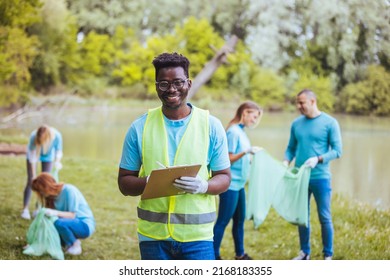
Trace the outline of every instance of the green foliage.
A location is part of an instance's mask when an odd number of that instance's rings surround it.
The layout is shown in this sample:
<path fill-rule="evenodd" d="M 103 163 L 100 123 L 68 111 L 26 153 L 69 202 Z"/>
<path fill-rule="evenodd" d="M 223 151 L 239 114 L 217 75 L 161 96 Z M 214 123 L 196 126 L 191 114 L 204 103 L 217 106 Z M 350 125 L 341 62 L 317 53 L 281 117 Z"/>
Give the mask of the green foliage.
<path fill-rule="evenodd" d="M 187 56 L 191 63 L 190 70 L 190 76 L 195 77 L 203 68 L 206 63 L 213 58 L 215 54 L 214 50 L 218 50 L 224 43 L 224 41 L 213 29 L 207 20 L 203 19 L 198 20 L 194 17 L 190 17 L 184 22 L 183 26 L 178 26 L 175 31 L 175 36 L 181 44 L 176 46 L 178 46 L 180 51 Z"/>
<path fill-rule="evenodd" d="M 228 0 L 221 4 L 210 4 L 207 0 L 191 1 L 172 0 L 140 1 L 113 0 L 109 1 L 89 0 L 74 1 L 64 0 L 24 0 L 6 1 L 2 0 L 0 6 L 0 86 L 7 89 L 7 99 L 3 95 L 1 105 L 19 102 L 31 87 L 45 93 L 55 86 L 80 87 L 80 93 L 91 95 L 94 88 L 102 86 L 132 88 L 144 98 L 153 98 L 155 94 L 154 71 L 151 62 L 158 53 L 176 51 L 185 54 L 191 60 L 190 75 L 193 80 L 229 37 L 236 35 L 241 39 L 234 53 L 228 54 L 227 63 L 218 68 L 204 88 L 216 98 L 233 98 L 238 95 L 244 98 L 254 98 L 266 106 L 278 108 L 285 107 L 284 93 L 279 86 L 281 78 L 287 81 L 282 87 L 298 90 L 300 86 L 317 85 L 319 92 L 329 91 L 328 82 L 332 89 L 340 89 L 349 83 L 357 83 L 365 78 L 366 65 L 379 64 L 390 70 L 390 27 L 388 20 L 390 5 L 387 1 L 375 1 L 353 0 L 340 3 L 336 0 L 322 1 L 284 1 L 272 6 L 268 0 L 247 1 Z M 345 100 L 338 104 L 338 110 L 346 111 L 367 114 L 368 109 L 359 104 L 351 105 Z M 377 94 L 372 107 L 377 115 L 388 115 L 386 107 L 377 103 L 387 103 L 387 96 Z M 265 69 L 272 69 L 275 74 L 268 85 L 261 85 L 256 77 Z M 335 98 L 326 93 L 324 100 L 319 102 L 325 110 L 332 110 Z M 303 76 L 307 81 L 294 87 L 296 75 Z M 84 41 L 77 43 L 76 36 L 79 31 L 83 31 L 85 35 Z M 99 96 L 105 90 L 98 88 Z"/>
<path fill-rule="evenodd" d="M 10 1 L 6 0 L 2 0 L 0 3 L 0 26 L 9 26 L 21 28 L 27 27 L 36 22 L 40 22 L 40 18 L 36 11 L 42 4 L 40 0 L 14 0 Z"/>
<path fill-rule="evenodd" d="M 390 9 L 389 3 L 385 1 L 372 1 L 368 2 L 363 0 L 345 1 L 330 0 L 325 2 L 321 1 L 309 1 L 303 12 L 305 24 L 312 32 L 312 40 L 319 46 L 324 47 L 327 51 L 323 65 L 327 64 L 341 77 L 340 81 L 341 85 L 359 80 L 362 76 L 362 67 L 376 62 L 379 53 L 384 53 L 388 58 L 390 54 L 389 42 L 390 26 L 388 23 L 388 16 Z"/>
<path fill-rule="evenodd" d="M 115 59 L 111 76 L 111 82 L 126 87 L 144 83 L 144 82 L 149 80 L 144 73 L 150 68 L 151 54 L 149 50 L 141 45 L 139 41 L 135 38 L 133 30 L 124 28 L 120 25 L 116 31 L 113 37 L 112 37 L 116 51 L 115 54 Z"/>
<path fill-rule="evenodd" d="M 317 45 L 312 42 L 308 42 L 306 46 L 305 52 L 300 56 L 296 56 L 292 61 L 287 67 L 284 71 L 287 72 L 294 71 L 298 73 L 309 75 L 325 76 L 329 76 L 332 70 L 326 61 L 327 52 L 326 47 Z"/>
<path fill-rule="evenodd" d="M 81 63 L 81 55 L 79 51 L 79 45 L 75 39 L 75 35 L 77 32 L 77 28 L 72 19 L 71 18 L 69 23 L 66 27 L 64 31 L 65 35 L 62 39 L 62 43 L 57 47 L 59 48 L 58 55 L 59 59 L 60 81 L 64 84 L 72 85 L 75 84 L 81 80 L 79 73 L 80 73 Z"/>
<path fill-rule="evenodd" d="M 0 97 L 0 106 L 7 106 L 16 103 L 24 103 L 26 100 L 26 91 L 30 85 L 31 77 L 29 69 L 31 67 L 33 60 L 37 53 L 36 50 L 39 45 L 38 39 L 34 36 L 29 36 L 25 31 L 30 25 L 41 20 L 36 14 L 36 9 L 40 7 L 40 1 L 36 0 L 27 1 L 25 0 L 16 0 L 14 1 L 0 1 L 0 89 L 2 93 Z"/>
<path fill-rule="evenodd" d="M 342 110 L 347 113 L 366 115 L 389 116 L 390 114 L 390 73 L 386 71 L 383 67 L 375 65 L 370 65 L 367 70 L 366 77 L 363 81 L 345 86 L 340 94 L 340 101 Z"/>
<path fill-rule="evenodd" d="M 0 107 L 6 107 L 10 106 L 14 104 L 26 104 L 28 100 L 28 97 L 27 92 L 21 91 L 18 87 L 10 85 L 0 85 L 0 93 L 1 91 L 0 98 Z"/>
<path fill-rule="evenodd" d="M 20 89 L 26 89 L 29 85 L 31 77 L 29 69 L 32 64 L 33 60 L 37 53 L 36 50 L 39 44 L 37 38 L 33 36 L 29 37 L 22 29 L 14 27 L 0 27 L 0 61 L 3 63 L 0 72 L 0 80 L 2 84 L 15 86 Z"/>
<path fill-rule="evenodd" d="M 76 28 L 69 14 L 63 1 L 45 0 L 42 7 L 36 13 L 40 16 L 41 20 L 31 25 L 29 29 L 29 33 L 38 39 L 40 44 L 36 48 L 36 55 L 33 63 L 29 69 L 32 77 L 32 85 L 36 88 L 44 90 L 49 87 L 59 84 L 61 82 L 71 82 L 72 79 L 69 73 L 75 71 L 75 59 L 77 52 L 77 45 L 75 41 L 75 32 Z"/>
<path fill-rule="evenodd" d="M 81 44 L 81 48 L 80 52 L 82 59 L 81 70 L 87 73 L 94 75 L 104 75 L 110 73 L 103 67 L 109 65 L 113 62 L 115 50 L 113 45 L 108 34 L 98 34 L 92 30 L 85 38 Z"/>
<path fill-rule="evenodd" d="M 189 59 L 191 63 L 190 70 L 190 77 L 194 77 L 202 70 L 204 66 L 215 54 L 212 45 L 216 50 L 224 44 L 224 40 L 214 31 L 209 23 L 205 20 L 198 20 L 191 16 L 182 26 L 178 25 L 176 27 L 174 33 L 161 36 L 151 36 L 146 42 L 146 46 L 142 46 L 134 37 L 131 37 L 131 30 L 126 30 L 123 28 L 118 29 L 113 37 L 115 42 L 123 47 L 116 52 L 116 60 L 114 68 L 112 72 L 112 82 L 118 82 L 123 86 L 133 86 L 137 84 L 143 84 L 147 91 L 144 95 L 145 98 L 154 97 L 155 93 L 154 81 L 155 77 L 154 69 L 151 62 L 156 55 L 163 52 L 172 52 L 176 51 L 185 54 Z M 227 70 L 222 67 L 215 74 L 209 84 L 210 87 L 219 88 L 225 88 L 229 74 Z M 122 39 L 125 32 L 130 33 L 131 40 L 124 44 Z"/>
<path fill-rule="evenodd" d="M 252 76 L 250 84 L 251 84 L 251 91 L 250 95 L 251 99 L 259 104 L 264 108 L 275 110 L 281 109 L 284 105 L 285 101 L 285 96 L 286 88 L 285 90 L 283 79 L 270 70 L 260 69 Z"/>

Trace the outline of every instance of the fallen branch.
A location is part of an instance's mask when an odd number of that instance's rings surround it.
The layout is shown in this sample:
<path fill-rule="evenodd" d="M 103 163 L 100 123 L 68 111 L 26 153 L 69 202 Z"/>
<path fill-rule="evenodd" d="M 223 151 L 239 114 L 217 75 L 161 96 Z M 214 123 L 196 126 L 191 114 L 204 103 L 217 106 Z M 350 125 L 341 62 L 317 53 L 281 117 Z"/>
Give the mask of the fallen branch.
<path fill-rule="evenodd" d="M 228 54 L 233 52 L 238 41 L 238 36 L 233 35 L 225 44 L 221 49 L 217 51 L 215 55 L 204 67 L 198 74 L 193 81 L 192 86 L 190 90 L 188 96 L 189 100 L 200 88 L 202 86 L 209 80 L 221 64 L 226 63 L 227 57 Z"/>

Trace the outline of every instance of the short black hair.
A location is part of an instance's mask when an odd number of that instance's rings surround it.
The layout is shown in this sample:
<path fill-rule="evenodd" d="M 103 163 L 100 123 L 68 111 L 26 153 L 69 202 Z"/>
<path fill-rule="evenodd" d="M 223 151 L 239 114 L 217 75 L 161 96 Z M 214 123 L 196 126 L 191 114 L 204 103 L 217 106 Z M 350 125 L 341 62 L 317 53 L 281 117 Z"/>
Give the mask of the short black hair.
<path fill-rule="evenodd" d="M 175 52 L 171 53 L 163 53 L 154 58 L 154 59 L 152 63 L 154 65 L 155 69 L 155 76 L 157 79 L 157 75 L 160 69 L 170 67 L 182 67 L 187 78 L 189 78 L 189 74 L 188 71 L 190 63 L 189 61 L 184 55 Z"/>

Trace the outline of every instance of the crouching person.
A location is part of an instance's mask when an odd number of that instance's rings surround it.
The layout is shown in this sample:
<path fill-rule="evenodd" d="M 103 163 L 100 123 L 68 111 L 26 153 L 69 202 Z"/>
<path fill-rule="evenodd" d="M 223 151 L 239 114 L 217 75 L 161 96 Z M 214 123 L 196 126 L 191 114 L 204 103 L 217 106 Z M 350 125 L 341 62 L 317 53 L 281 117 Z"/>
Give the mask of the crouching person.
<path fill-rule="evenodd" d="M 78 188 L 73 185 L 65 183 L 57 183 L 56 181 L 49 173 L 43 172 L 34 179 L 32 183 L 32 190 L 36 192 L 43 206 L 47 208 L 45 214 L 49 216 L 57 216 L 58 218 L 54 223 L 55 226 L 60 236 L 62 245 L 68 254 L 75 255 L 81 254 L 82 250 L 80 239 L 84 239 L 89 237 L 95 232 L 95 220 L 92 212 L 85 198 Z"/>

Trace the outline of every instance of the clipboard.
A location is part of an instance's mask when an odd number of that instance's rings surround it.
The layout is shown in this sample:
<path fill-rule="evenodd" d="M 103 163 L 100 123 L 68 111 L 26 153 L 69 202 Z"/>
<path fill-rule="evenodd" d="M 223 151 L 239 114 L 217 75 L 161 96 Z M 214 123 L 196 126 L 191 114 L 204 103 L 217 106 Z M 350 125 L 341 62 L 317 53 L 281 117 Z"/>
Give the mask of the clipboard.
<path fill-rule="evenodd" d="M 199 171 L 202 165 L 198 164 L 196 165 L 191 165 L 170 167 L 159 169 L 152 170 L 148 182 L 145 187 L 143 194 L 141 196 L 141 200 L 155 198 L 184 194 L 186 193 L 182 191 L 173 186 L 174 180 L 183 176 L 195 177 Z"/>

